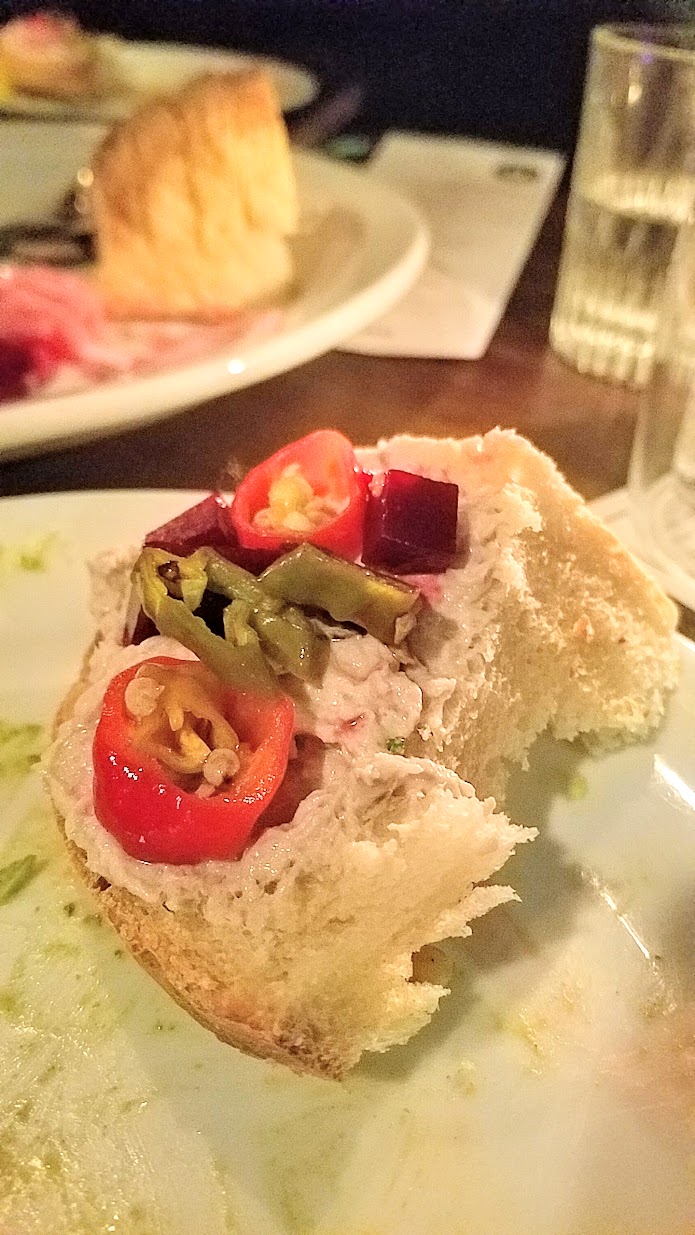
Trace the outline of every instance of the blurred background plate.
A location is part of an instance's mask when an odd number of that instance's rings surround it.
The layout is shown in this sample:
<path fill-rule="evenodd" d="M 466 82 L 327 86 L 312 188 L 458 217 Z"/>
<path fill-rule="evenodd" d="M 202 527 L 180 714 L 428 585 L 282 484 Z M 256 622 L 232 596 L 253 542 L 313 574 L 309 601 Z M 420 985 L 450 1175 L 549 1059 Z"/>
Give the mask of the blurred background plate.
<path fill-rule="evenodd" d="M 273 334 L 261 338 L 254 330 L 195 363 L 168 368 L 153 375 L 103 382 L 75 394 L 29 398 L 6 404 L 0 410 L 0 458 L 47 449 L 66 443 L 88 439 L 152 421 L 203 401 L 245 387 L 295 367 L 333 348 L 390 308 L 411 286 L 423 267 L 428 251 L 427 230 L 416 209 L 392 190 L 357 170 L 299 151 L 295 156 L 302 215 L 299 235 L 293 241 L 297 278 Z M 24 218 L 39 218 L 56 204 L 104 131 L 98 126 L 14 121 L 0 124 L 0 225 Z"/>
<path fill-rule="evenodd" d="M 48 118 L 77 118 L 99 122 L 110 122 L 123 118 L 147 97 L 177 89 L 191 79 L 205 72 L 230 71 L 251 67 L 264 67 L 273 79 L 283 111 L 288 112 L 307 106 L 316 97 L 319 88 L 317 78 L 304 68 L 273 58 L 222 50 L 162 43 L 144 43 L 97 35 L 97 41 L 121 88 L 113 95 L 77 102 L 56 100 L 10 91 L 0 94 L 0 110 L 10 114 Z"/>
<path fill-rule="evenodd" d="M 345 1235 L 693 1235 L 695 1000 L 693 957 L 695 866 L 695 648 L 681 639 L 682 677 L 664 725 L 649 741 L 600 758 L 568 744 L 541 741 L 532 752 L 529 772 L 515 774 L 508 801 L 510 815 L 541 830 L 499 873 L 522 897 L 473 924 L 473 936 L 452 944 L 453 988 L 431 1023 L 407 1045 L 367 1059 L 342 1083 L 295 1076 L 282 1066 L 246 1057 L 218 1041 L 177 1007 L 125 952 L 75 878 L 31 761 L 41 736 L 26 724 L 45 725 L 78 673 L 91 633 L 84 557 L 106 547 L 133 542 L 198 499 L 197 493 L 141 491 L 34 496 L 0 501 L 2 525 L 0 643 L 0 866 L 33 852 L 43 864 L 39 876 L 16 899 L 0 907 L 0 1229 L 8 1235 Z"/>

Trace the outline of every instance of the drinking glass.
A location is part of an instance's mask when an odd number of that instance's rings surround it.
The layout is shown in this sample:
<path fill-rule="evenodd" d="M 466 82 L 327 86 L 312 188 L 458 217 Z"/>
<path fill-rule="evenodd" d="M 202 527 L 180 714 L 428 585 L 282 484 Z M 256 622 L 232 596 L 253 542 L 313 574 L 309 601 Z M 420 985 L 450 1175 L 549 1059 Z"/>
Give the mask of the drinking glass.
<path fill-rule="evenodd" d="M 640 397 L 640 407 L 631 461 L 629 483 L 633 521 L 640 534 L 644 555 L 672 577 L 674 594 L 695 610 L 695 216 L 680 229 L 665 280 L 659 324 L 656 335 L 651 376 Z"/>
<path fill-rule="evenodd" d="M 550 336 L 553 349 L 580 371 L 611 380 L 642 385 L 649 375 L 664 279 L 679 224 L 688 216 L 695 188 L 695 26 L 608 25 L 592 31 L 590 56 Z"/>

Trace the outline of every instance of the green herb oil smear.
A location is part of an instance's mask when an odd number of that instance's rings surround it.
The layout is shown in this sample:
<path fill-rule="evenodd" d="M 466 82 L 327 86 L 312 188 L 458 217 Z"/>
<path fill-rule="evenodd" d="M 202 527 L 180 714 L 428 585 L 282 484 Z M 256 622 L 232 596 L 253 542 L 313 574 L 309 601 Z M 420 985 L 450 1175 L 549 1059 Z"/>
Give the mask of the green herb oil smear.
<path fill-rule="evenodd" d="M 5 865 L 0 868 L 0 906 L 6 904 L 16 897 L 35 877 L 41 869 L 41 864 L 35 854 L 30 853 Z"/>
<path fill-rule="evenodd" d="M 7 778 L 24 775 L 40 760 L 43 732 L 42 727 L 37 724 L 14 724 L 0 718 L 0 778 Z"/>

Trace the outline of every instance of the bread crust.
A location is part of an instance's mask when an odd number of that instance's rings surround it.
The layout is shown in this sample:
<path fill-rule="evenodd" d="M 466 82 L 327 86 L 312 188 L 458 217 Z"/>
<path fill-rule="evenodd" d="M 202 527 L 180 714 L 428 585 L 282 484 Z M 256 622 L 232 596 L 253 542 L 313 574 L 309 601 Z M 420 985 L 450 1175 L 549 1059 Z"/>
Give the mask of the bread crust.
<path fill-rule="evenodd" d="M 201 925 L 197 917 L 192 928 L 181 915 L 144 902 L 125 889 L 115 887 L 89 869 L 84 852 L 66 835 L 64 818 L 53 803 L 54 814 L 74 869 L 93 897 L 101 914 L 109 921 L 134 957 L 179 1006 L 222 1041 L 256 1057 L 282 1063 L 298 1073 L 340 1080 L 348 1069 L 340 1056 L 327 1051 L 317 1038 L 304 1031 L 276 1035 L 258 1022 L 253 1005 L 248 1002 L 235 1004 L 233 991 L 213 992 L 205 987 L 205 1002 L 201 997 L 201 974 L 196 965 L 182 958 L 196 954 L 195 937 Z M 85 656 L 80 676 L 59 706 L 53 725 L 54 736 L 62 723 L 70 718 L 76 703 L 86 686 L 88 665 L 98 643 L 94 640 Z"/>

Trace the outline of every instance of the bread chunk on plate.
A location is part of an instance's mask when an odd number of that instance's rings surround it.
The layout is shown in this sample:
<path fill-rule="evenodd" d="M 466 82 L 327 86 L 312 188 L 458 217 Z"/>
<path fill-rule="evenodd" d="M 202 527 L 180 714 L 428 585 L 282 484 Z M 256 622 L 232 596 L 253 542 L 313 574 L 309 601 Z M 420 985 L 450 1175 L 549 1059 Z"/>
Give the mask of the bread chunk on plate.
<path fill-rule="evenodd" d="M 450 570 L 437 581 L 437 598 L 424 611 L 409 642 L 433 680 L 449 679 L 451 693 L 440 709 L 441 696 L 431 702 L 432 725 L 422 725 L 426 751 L 470 781 L 482 797 L 492 793 L 501 802 L 510 769 L 523 761 L 534 739 L 548 727 L 558 739 L 587 738 L 594 749 L 608 749 L 647 737 L 662 718 L 666 695 L 676 683 L 677 661 L 673 638 L 677 617 L 675 605 L 564 479 L 551 459 L 513 431 L 498 430 L 459 441 L 396 437 L 361 455 L 364 466 L 408 469 L 457 481 L 470 525 L 470 555 L 463 568 Z"/>
<path fill-rule="evenodd" d="M 197 78 L 176 93 L 148 102 L 109 132 L 93 160 L 93 205 L 98 260 L 95 276 L 113 315 L 126 318 L 177 318 L 218 322 L 243 307 L 259 304 L 276 296 L 290 283 L 294 269 L 287 240 L 297 229 L 299 206 L 287 134 L 273 84 L 262 70 L 209 74 Z"/>

